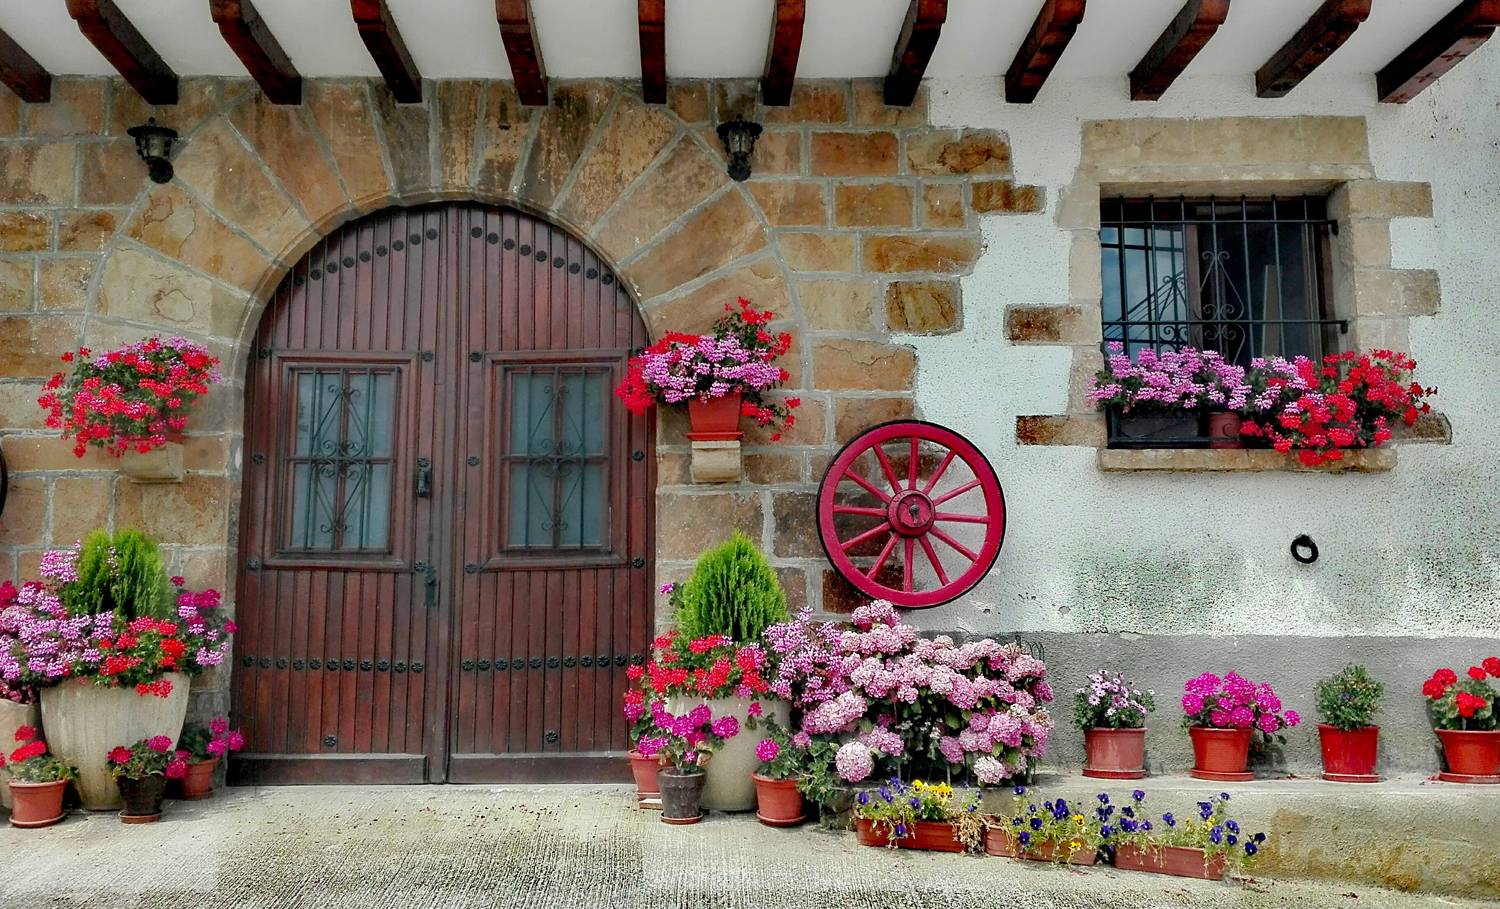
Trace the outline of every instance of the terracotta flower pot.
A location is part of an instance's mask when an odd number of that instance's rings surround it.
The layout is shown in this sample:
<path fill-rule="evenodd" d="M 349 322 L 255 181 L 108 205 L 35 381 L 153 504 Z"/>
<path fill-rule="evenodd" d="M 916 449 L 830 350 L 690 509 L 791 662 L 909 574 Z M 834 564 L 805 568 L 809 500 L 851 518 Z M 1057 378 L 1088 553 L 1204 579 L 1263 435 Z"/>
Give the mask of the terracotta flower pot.
<path fill-rule="evenodd" d="M 1092 728 L 1085 731 L 1086 764 L 1082 772 L 1084 776 L 1107 779 L 1144 779 L 1145 728 L 1132 729 Z"/>
<path fill-rule="evenodd" d="M 1225 873 L 1226 865 L 1225 856 L 1219 855 L 1209 860 L 1202 849 L 1172 846 L 1148 848 L 1125 844 L 1116 847 L 1114 864 L 1116 868 L 1141 871 L 1208 880 L 1221 880 Z"/>
<path fill-rule="evenodd" d="M 638 806 L 659 809 L 661 805 L 661 793 L 658 777 L 661 766 L 658 758 L 648 758 L 633 750 L 627 755 L 636 787 Z"/>
<path fill-rule="evenodd" d="M 986 831 L 985 848 L 987 854 L 993 856 L 1019 858 L 1036 861 L 1060 861 L 1066 850 L 1051 842 L 1041 844 L 1033 848 L 1022 849 L 1015 835 L 1003 828 L 991 828 Z M 1089 849 L 1086 846 L 1072 852 L 1066 859 L 1067 864 L 1089 866 L 1097 864 L 1097 851 Z"/>
<path fill-rule="evenodd" d="M 705 782 L 705 774 L 702 770 L 680 771 L 674 768 L 663 768 L 658 775 L 661 792 L 662 806 L 661 820 L 665 823 L 677 825 L 693 824 L 702 819 L 702 813 L 699 800 Z"/>
<path fill-rule="evenodd" d="M 766 777 L 757 773 L 753 775 L 757 798 L 757 817 L 763 825 L 777 827 L 793 826 L 802 823 L 805 819 L 803 796 L 799 790 L 795 779 L 783 780 Z"/>
<path fill-rule="evenodd" d="M 1252 729 L 1218 729 L 1195 726 L 1189 729 L 1194 751 L 1195 765 L 1190 775 L 1199 779 L 1229 782 L 1241 782 L 1253 779 L 1253 774 L 1247 771 L 1249 747 L 1253 733 Z"/>
<path fill-rule="evenodd" d="M 1370 726 L 1352 730 L 1343 730 L 1321 722 L 1318 726 L 1324 771 L 1322 775 L 1324 779 L 1332 781 L 1358 783 L 1380 782 L 1380 777 L 1375 771 L 1377 762 L 1379 726 Z"/>
<path fill-rule="evenodd" d="M 1439 774 L 1440 779 L 1450 782 L 1481 784 L 1500 784 L 1500 729 L 1487 731 L 1443 730 L 1435 730 L 1442 743 L 1447 770 Z"/>
<path fill-rule="evenodd" d="M 739 427 L 743 394 L 737 390 L 721 397 L 707 400 L 689 399 L 688 408 L 691 429 L 686 436 L 693 441 L 736 441 L 744 437 Z"/>
<path fill-rule="evenodd" d="M 41 715 L 50 751 L 80 772 L 76 783 L 84 809 L 108 810 L 120 807 L 120 795 L 108 768 L 107 755 L 112 748 L 160 735 L 169 737 L 175 745 L 183 726 L 189 699 L 190 679 L 182 673 L 169 673 L 164 676 L 173 686 L 168 698 L 137 694 L 134 689 L 97 687 L 91 679 L 74 679 L 41 692 Z"/>
<path fill-rule="evenodd" d="M 139 824 L 152 823 L 160 819 L 167 781 L 163 774 L 154 774 L 140 779 L 120 778 L 116 782 L 124 805 L 120 815 L 121 822 L 128 824 Z"/>
<path fill-rule="evenodd" d="M 15 731 L 23 726 L 40 726 L 38 708 L 36 704 L 20 704 L 4 699 L 0 699 L 0 748 L 7 756 L 15 746 Z M 13 806 L 10 789 L 5 783 L 11 779 L 8 769 L 0 768 L 0 806 L 8 810 Z"/>
<path fill-rule="evenodd" d="M 877 832 L 874 822 L 868 819 L 857 817 L 854 822 L 857 842 L 862 845 L 886 847 L 893 844 L 898 847 L 918 850 L 960 853 L 966 848 L 958 840 L 952 824 L 942 822 L 918 821 L 907 835 L 893 840 L 889 831 L 883 828 Z"/>
<path fill-rule="evenodd" d="M 1240 434 L 1242 422 L 1241 416 L 1235 413 L 1215 412 L 1207 416 L 1207 431 L 1210 449 L 1239 449 L 1244 447 Z"/>
<path fill-rule="evenodd" d="M 182 800 L 199 800 L 211 798 L 214 792 L 214 774 L 219 762 L 219 758 L 211 758 L 206 761 L 189 764 L 185 775 L 179 782 Z"/>
<path fill-rule="evenodd" d="M 63 817 L 63 800 L 68 784 L 67 780 L 43 783 L 26 783 L 10 780 L 9 785 L 13 806 L 10 821 L 11 825 L 18 828 L 40 828 L 58 823 Z"/>

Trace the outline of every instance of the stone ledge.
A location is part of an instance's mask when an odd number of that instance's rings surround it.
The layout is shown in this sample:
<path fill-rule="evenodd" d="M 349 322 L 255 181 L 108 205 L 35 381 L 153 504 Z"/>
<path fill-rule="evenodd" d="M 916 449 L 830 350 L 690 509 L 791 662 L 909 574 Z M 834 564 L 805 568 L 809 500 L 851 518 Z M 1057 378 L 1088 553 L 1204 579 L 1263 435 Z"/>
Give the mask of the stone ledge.
<path fill-rule="evenodd" d="M 1097 465 L 1102 472 L 1266 472 L 1273 471 L 1323 473 L 1364 472 L 1387 472 L 1396 465 L 1396 450 L 1388 448 L 1349 452 L 1342 460 L 1324 466 L 1310 467 L 1301 464 L 1294 456 L 1284 455 L 1268 449 L 1100 449 L 1097 453 Z"/>

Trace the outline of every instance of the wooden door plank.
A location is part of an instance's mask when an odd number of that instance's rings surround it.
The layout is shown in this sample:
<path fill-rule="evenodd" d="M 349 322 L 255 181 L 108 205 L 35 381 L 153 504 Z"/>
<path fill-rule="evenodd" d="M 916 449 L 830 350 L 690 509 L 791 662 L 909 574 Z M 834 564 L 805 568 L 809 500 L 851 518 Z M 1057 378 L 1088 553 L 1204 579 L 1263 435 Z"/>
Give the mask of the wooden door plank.
<path fill-rule="evenodd" d="M 1377 73 L 1377 90 L 1381 101 L 1388 103 L 1407 103 L 1486 43 L 1500 24 L 1500 0 L 1465 0 Z"/>
<path fill-rule="evenodd" d="M 267 99 L 276 104 L 292 105 L 301 104 L 302 78 L 251 0 L 210 0 L 210 13 L 226 42 L 261 88 Z"/>
<path fill-rule="evenodd" d="M 1065 51 L 1085 13 L 1085 0 L 1046 0 L 1008 70 L 1005 77 L 1006 100 L 1011 103 L 1031 103 L 1036 97 Z"/>
<path fill-rule="evenodd" d="M 1308 20 L 1256 73 L 1257 96 L 1264 98 L 1283 98 L 1341 47 L 1370 14 L 1373 0 L 1325 0 Z"/>
<path fill-rule="evenodd" d="M 151 105 L 172 105 L 178 102 L 178 76 L 118 8 L 113 0 L 66 0 L 68 11 L 84 35 L 127 82 Z"/>
<path fill-rule="evenodd" d="M 884 102 L 891 106 L 909 106 L 913 103 L 940 36 L 948 11 L 948 0 L 910 0 L 901 31 L 894 49 L 890 69 L 884 83 Z"/>
<path fill-rule="evenodd" d="M 1227 19 L 1231 0 L 1188 0 L 1130 74 L 1131 100 L 1158 100 L 1196 57 Z"/>

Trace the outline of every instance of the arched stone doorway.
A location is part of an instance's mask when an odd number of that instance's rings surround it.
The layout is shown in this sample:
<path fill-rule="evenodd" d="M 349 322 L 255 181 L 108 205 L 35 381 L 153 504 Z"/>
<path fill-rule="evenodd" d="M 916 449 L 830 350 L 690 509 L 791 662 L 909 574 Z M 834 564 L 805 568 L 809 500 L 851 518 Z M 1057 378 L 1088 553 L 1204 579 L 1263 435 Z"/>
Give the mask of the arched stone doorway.
<path fill-rule="evenodd" d="M 239 782 L 406 782 L 600 779 L 618 774 L 628 732 L 617 707 L 629 662 L 643 655 L 652 624 L 651 567 L 654 562 L 652 425 L 616 406 L 611 393 L 632 350 L 647 343 L 647 330 L 631 297 L 605 262 L 563 229 L 513 209 L 456 203 L 384 210 L 348 224 L 321 240 L 281 282 L 263 316 L 248 360 L 234 710 L 249 742 L 233 773 Z"/>

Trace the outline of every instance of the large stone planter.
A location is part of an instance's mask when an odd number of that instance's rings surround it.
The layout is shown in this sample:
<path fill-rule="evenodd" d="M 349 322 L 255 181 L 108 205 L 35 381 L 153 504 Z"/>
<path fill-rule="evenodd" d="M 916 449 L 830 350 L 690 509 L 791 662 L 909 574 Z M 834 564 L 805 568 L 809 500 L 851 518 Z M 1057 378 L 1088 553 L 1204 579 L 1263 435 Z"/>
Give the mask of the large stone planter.
<path fill-rule="evenodd" d="M 176 743 L 182 731 L 189 700 L 190 679 L 182 673 L 170 673 L 163 676 L 173 684 L 170 696 L 139 695 L 131 688 L 100 688 L 87 679 L 76 679 L 42 691 L 41 716 L 50 750 L 79 770 L 77 785 L 84 808 L 91 810 L 115 810 L 121 806 L 118 789 L 108 770 L 107 753 L 116 746 L 129 746 L 142 739 L 164 734 Z"/>
<path fill-rule="evenodd" d="M 38 708 L 35 704 L 23 705 L 7 700 L 0 700 L 0 751 L 7 757 L 17 746 L 15 738 L 16 730 L 23 726 L 39 726 Z M 13 801 L 8 783 L 11 778 L 8 770 L 0 768 L 0 805 L 8 810 L 13 808 Z"/>
<path fill-rule="evenodd" d="M 714 754 L 705 767 L 706 777 L 700 800 L 702 808 L 729 812 L 750 811 L 756 807 L 756 791 L 752 774 L 758 770 L 760 762 L 755 754 L 755 746 L 763 737 L 764 726 L 754 731 L 744 728 L 750 705 L 756 698 L 725 698 L 706 700 L 715 718 L 732 714 L 741 724 L 741 731 Z M 784 727 L 789 724 L 789 705 L 780 701 L 763 699 L 764 716 L 773 718 Z M 687 699 L 675 699 L 668 707 L 675 713 L 685 711 L 699 701 Z"/>

